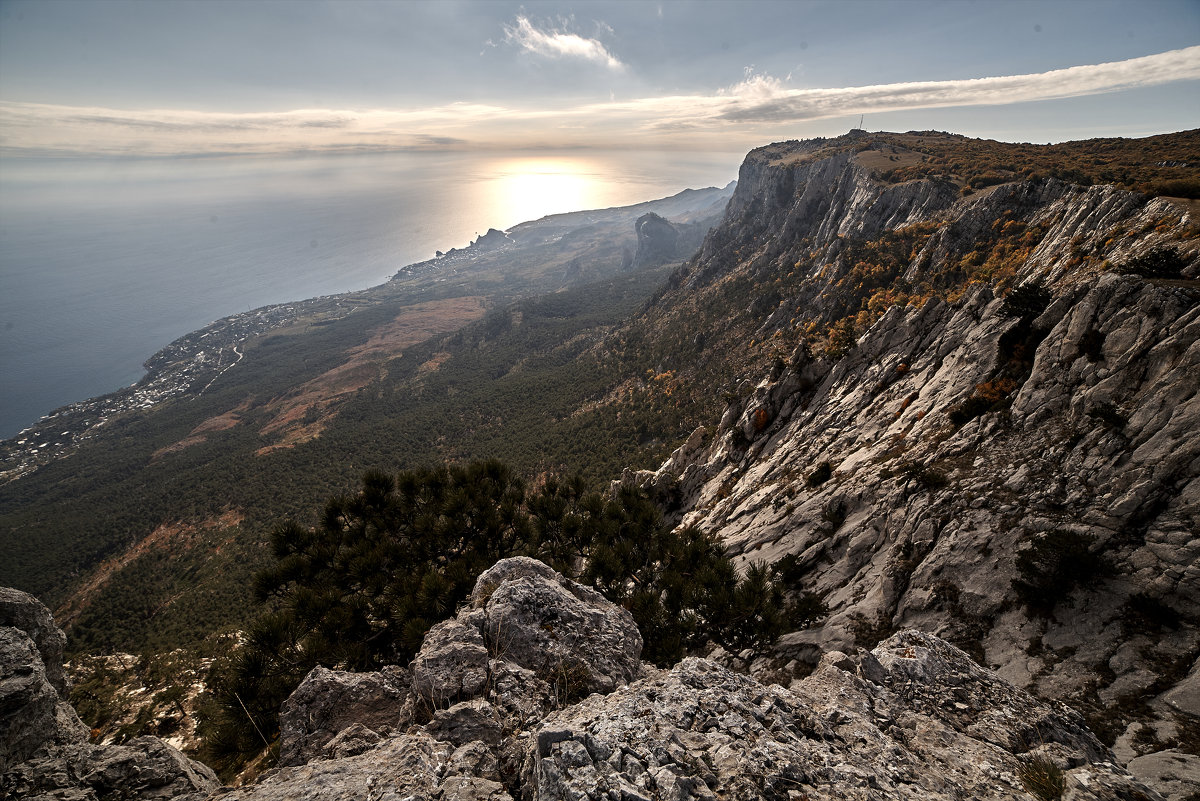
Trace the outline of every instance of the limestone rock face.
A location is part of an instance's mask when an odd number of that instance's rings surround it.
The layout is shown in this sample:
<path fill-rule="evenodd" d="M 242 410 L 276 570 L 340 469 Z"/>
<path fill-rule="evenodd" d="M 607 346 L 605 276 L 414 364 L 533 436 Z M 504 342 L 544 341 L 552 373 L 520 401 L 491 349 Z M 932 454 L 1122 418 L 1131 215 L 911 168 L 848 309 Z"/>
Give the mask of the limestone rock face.
<path fill-rule="evenodd" d="M 88 732 L 72 710 L 60 697 L 48 680 L 39 652 L 33 640 L 21 629 L 0 627 L 0 770 L 6 770 L 28 759 L 45 745 L 67 743 L 86 739 Z"/>
<path fill-rule="evenodd" d="M 144 801 L 174 799 L 196 801 L 206 797 L 218 784 L 212 771 L 155 737 L 139 737 L 122 746 L 98 746 L 88 743 L 89 731 L 59 692 L 65 685 L 61 660 L 65 637 L 54 625 L 49 611 L 32 596 L 3 587 L 0 591 L 0 737 L 0 797 L 39 800 L 97 801 L 110 798 Z M 51 671 L 44 662 L 45 657 L 58 660 Z"/>
<path fill-rule="evenodd" d="M 963 652 L 932 636 L 907 631 L 854 658 L 839 653 L 789 689 L 764 685 L 706 660 L 687 659 L 662 677 L 645 679 L 604 697 L 596 695 L 547 719 L 530 740 L 523 793 L 526 799 L 621 797 L 645 799 L 786 798 L 831 799 L 1027 799 L 1020 772 L 1036 756 L 1055 762 L 1064 772 L 1068 798 L 1160 797 L 1111 763 L 1112 756 L 1083 725 L 1078 715 L 1056 704 L 1043 704 L 971 662 Z"/>
<path fill-rule="evenodd" d="M 14 628 L 25 632 L 33 641 L 44 666 L 48 682 L 59 695 L 65 697 L 70 690 L 63 665 L 66 640 L 64 633 L 56 626 L 48 609 L 31 595 L 12 588 L 0 587 L 0 626 Z"/>
<path fill-rule="evenodd" d="M 734 278 L 767 289 L 778 279 L 798 282 L 797 295 L 766 316 L 755 339 L 768 343 L 796 337 L 788 322 L 836 300 L 835 279 L 847 275 L 846 242 L 919 223 L 931 232 L 904 268 L 903 284 L 916 288 L 981 253 L 1006 225 L 1031 233 L 1024 250 L 1007 258 L 1013 286 L 1037 281 L 1051 293 L 1050 302 L 1038 316 L 1023 320 L 1006 309 L 1004 293 L 983 282 L 965 286 L 956 298 L 893 306 L 863 331 L 844 355 L 811 355 L 802 343 L 779 368 L 742 379 L 725 410 L 654 472 L 630 473 L 677 521 L 717 535 L 741 562 L 792 559 L 791 576 L 831 607 L 821 627 L 784 636 L 775 657 L 815 665 L 825 651 L 854 651 L 895 630 L 914 626 L 960 644 L 1006 679 L 1039 697 L 1063 699 L 1084 711 L 1124 760 L 1194 740 L 1200 631 L 1200 288 L 1200 239 L 1192 206 L 1102 186 L 1080 187 L 1056 180 L 1014 181 L 962 199 L 947 182 L 917 181 L 885 186 L 857 165 L 853 153 L 819 157 L 820 143 L 785 143 L 753 151 L 746 159 L 725 222 L 709 235 L 698 257 L 672 280 L 696 293 Z M 1029 610 L 1013 588 L 1023 578 L 1020 559 L 1045 537 L 1076 536 L 1111 569 L 1077 585 L 1059 583 L 1049 610 Z M 1185 265 L 1179 279 L 1151 281 L 1120 267 L 1162 247 Z M 964 416 L 969 400 L 995 399 Z M 829 479 L 808 481 L 822 467 Z M 1156 737 L 1134 737 L 1143 726 Z"/>
<path fill-rule="evenodd" d="M 323 753 L 330 741 L 352 725 L 364 730 L 354 735 L 361 740 L 371 732 L 376 739 L 403 730 L 411 722 L 410 677 L 404 669 L 392 666 L 378 672 L 356 673 L 329 670 L 323 667 L 314 668 L 283 705 L 280 714 L 280 766 L 290 766 L 303 764 Z"/>

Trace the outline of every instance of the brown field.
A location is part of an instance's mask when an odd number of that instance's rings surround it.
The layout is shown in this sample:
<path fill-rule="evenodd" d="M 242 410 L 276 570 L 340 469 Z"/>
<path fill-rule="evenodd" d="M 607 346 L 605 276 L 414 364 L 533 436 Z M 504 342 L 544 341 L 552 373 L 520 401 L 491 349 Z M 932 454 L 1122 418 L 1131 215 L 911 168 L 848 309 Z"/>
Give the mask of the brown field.
<path fill-rule="evenodd" d="M 257 450 L 259 456 L 318 437 L 329 420 L 336 414 L 338 405 L 382 375 L 387 362 L 402 355 L 403 349 L 441 333 L 447 333 L 483 316 L 486 310 L 483 297 L 468 296 L 407 306 L 389 323 L 375 329 L 367 342 L 347 351 L 347 361 L 302 385 L 289 395 L 272 400 L 266 407 L 275 415 L 261 430 L 262 434 L 276 437 L 276 441 Z"/>
<path fill-rule="evenodd" d="M 73 620 L 79 615 L 98 591 L 118 572 L 139 558 L 156 550 L 186 549 L 195 545 L 197 535 L 204 531 L 237 527 L 245 517 L 239 509 L 229 509 L 215 517 L 207 518 L 197 523 L 178 521 L 160 524 L 150 534 L 121 553 L 105 560 L 96 567 L 91 574 L 54 612 L 55 621 L 63 628 L 68 628 Z"/>

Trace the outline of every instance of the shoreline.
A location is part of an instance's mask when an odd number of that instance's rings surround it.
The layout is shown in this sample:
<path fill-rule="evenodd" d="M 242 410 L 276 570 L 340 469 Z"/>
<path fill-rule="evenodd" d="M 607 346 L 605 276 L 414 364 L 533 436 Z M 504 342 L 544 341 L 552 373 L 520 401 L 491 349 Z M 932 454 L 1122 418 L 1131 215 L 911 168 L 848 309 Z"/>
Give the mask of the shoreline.
<path fill-rule="evenodd" d="M 561 237 L 563 230 L 609 222 L 698 193 L 711 193 L 716 198 L 727 197 L 735 182 L 723 187 L 687 188 L 669 196 L 623 206 L 558 213 L 518 224 L 503 232 L 483 234 L 465 247 L 451 249 L 431 259 L 403 265 L 385 282 L 360 290 L 269 305 L 223 317 L 173 340 L 142 362 L 147 373 L 131 385 L 56 408 L 11 437 L 0 440 L 0 485 L 19 479 L 46 464 L 66 456 L 100 433 L 114 419 L 132 413 L 153 411 L 165 403 L 188 397 L 198 397 L 243 356 L 241 344 L 306 319 L 324 324 L 343 319 L 362 307 L 382 303 L 412 292 L 414 300 L 423 292 L 437 285 L 445 271 L 455 275 L 477 258 L 511 246 L 544 244 Z"/>

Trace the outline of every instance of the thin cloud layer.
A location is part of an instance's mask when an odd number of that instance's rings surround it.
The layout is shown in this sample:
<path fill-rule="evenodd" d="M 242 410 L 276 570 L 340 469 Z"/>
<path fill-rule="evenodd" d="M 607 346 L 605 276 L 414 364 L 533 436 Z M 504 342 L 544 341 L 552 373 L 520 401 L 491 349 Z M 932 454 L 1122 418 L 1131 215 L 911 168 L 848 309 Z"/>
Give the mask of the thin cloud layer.
<path fill-rule="evenodd" d="M 305 109 L 275 113 L 220 113 L 178 110 L 136 111 L 0 102 L 0 152 L 15 154 L 108 155 L 185 155 L 215 153 L 277 153 L 303 151 L 408 150 L 521 147 L 702 146 L 740 136 L 752 141 L 789 133 L 788 125 L 825 118 L 927 108 L 1010 104 L 1084 96 L 1200 79 L 1200 46 L 1122 61 L 1081 66 L 1035 74 L 824 89 L 788 89 L 782 80 L 754 74 L 734 86 L 706 95 L 650 97 L 555 108 L 528 109 L 494 105 L 459 103 L 424 108 L 359 110 Z M 569 40 L 572 34 L 541 34 L 530 26 L 529 30 L 558 47 L 594 52 Z"/>
<path fill-rule="evenodd" d="M 1200 46 L 1122 61 L 1074 67 L 1041 73 L 973 79 L 903 83 L 833 89 L 787 90 L 777 81 L 757 76 L 740 84 L 730 92 L 735 101 L 717 115 L 723 119 L 741 122 L 770 122 L 810 120 L 850 114 L 953 106 L 996 105 L 1075 97 L 1200 78 Z"/>
<path fill-rule="evenodd" d="M 544 31 L 537 29 L 527 17 L 519 16 L 514 25 L 504 25 L 506 41 L 514 43 L 526 51 L 540 56 L 552 58 L 578 58 L 598 63 L 611 70 L 622 70 L 626 66 L 611 54 L 599 40 L 585 38 L 576 34 L 557 31 Z"/>

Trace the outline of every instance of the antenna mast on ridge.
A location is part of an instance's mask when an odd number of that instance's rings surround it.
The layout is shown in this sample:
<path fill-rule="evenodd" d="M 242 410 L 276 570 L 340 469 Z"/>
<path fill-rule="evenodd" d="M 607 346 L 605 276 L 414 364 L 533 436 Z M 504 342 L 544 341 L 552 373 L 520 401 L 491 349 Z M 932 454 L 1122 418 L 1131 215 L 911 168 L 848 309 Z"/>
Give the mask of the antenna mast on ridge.
<path fill-rule="evenodd" d="M 860 122 L 858 128 L 858 129 L 862 130 L 863 121 L 865 116 L 866 115 L 860 115 Z"/>

